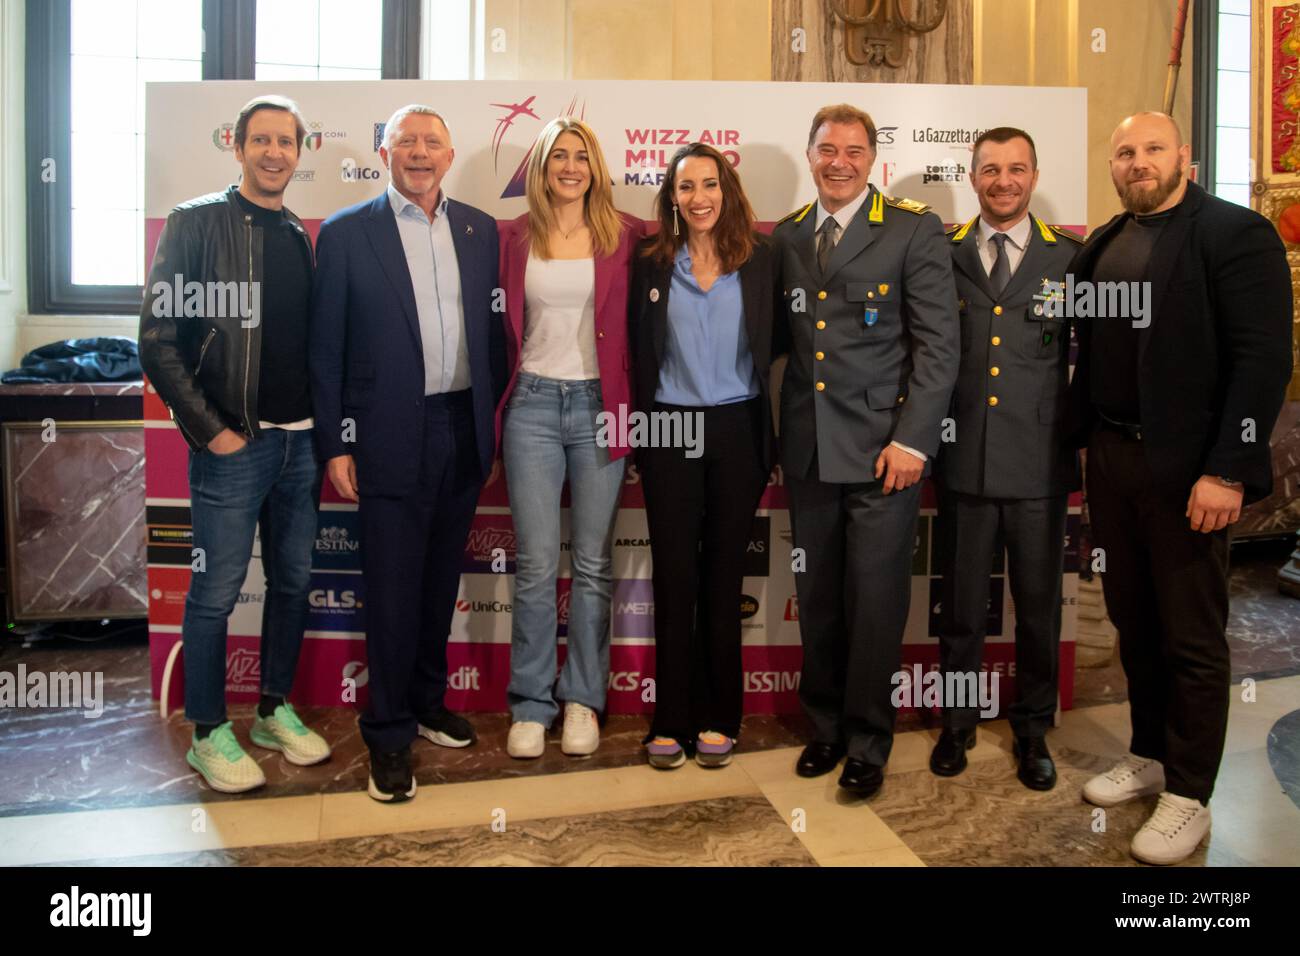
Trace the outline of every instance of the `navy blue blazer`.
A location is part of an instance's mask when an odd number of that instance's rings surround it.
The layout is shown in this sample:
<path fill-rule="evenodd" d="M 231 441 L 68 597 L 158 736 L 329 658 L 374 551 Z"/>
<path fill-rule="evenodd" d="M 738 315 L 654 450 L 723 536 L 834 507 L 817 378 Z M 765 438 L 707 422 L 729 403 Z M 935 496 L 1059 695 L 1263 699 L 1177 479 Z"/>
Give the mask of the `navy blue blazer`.
<path fill-rule="evenodd" d="M 394 214 L 386 191 L 373 199 L 338 211 L 323 223 L 316 242 L 317 268 L 313 291 L 309 362 L 317 450 L 323 461 L 346 453 L 355 456 L 358 489 L 365 495 L 401 496 L 413 491 L 418 479 L 424 430 L 424 382 L 423 351 L 414 293 Z M 449 198 L 447 210 L 459 266 L 478 454 L 484 480 L 490 472 L 496 444 L 494 413 L 507 379 L 503 314 L 493 310 L 494 291 L 498 286 L 498 238 L 495 220 L 482 211 Z M 349 442 L 343 420 L 356 422 Z"/>

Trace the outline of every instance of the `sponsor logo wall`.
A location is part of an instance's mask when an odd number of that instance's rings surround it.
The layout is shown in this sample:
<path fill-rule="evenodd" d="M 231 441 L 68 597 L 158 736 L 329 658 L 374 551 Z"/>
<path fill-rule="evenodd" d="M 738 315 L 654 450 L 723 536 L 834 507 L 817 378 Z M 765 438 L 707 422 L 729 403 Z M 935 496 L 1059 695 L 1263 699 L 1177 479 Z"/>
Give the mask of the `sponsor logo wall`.
<path fill-rule="evenodd" d="M 614 82 L 385 82 L 148 84 L 146 112 L 146 255 L 150 260 L 168 210 L 184 199 L 223 188 L 239 176 L 233 157 L 233 120 L 240 105 L 257 93 L 279 92 L 297 99 L 308 121 L 308 139 L 286 201 L 314 236 L 328 214 L 381 193 L 388 181 L 378 154 L 386 116 L 405 102 L 426 102 L 445 115 L 457 154 L 443 188 L 503 221 L 525 212 L 524 173 L 533 139 L 544 123 L 557 115 L 581 116 L 595 129 L 607 157 L 619 209 L 647 218 L 667 163 L 677 148 L 695 140 L 713 143 L 735 165 L 764 228 L 815 196 L 803 153 L 809 119 L 820 105 L 848 100 L 871 112 L 881 135 L 872 181 L 887 193 L 926 201 L 946 223 L 969 220 L 979 210 L 966 178 L 971 144 L 982 129 L 997 125 L 1021 125 L 1035 136 L 1042 173 L 1033 208 L 1039 218 L 1082 231 L 1085 220 L 1086 92 L 1078 89 L 849 84 Z M 485 490 L 466 546 L 449 647 L 449 707 L 470 710 L 506 710 L 515 545 L 504 480 Z M 348 688 L 364 704 L 368 679 L 364 638 L 366 608 L 355 506 L 338 499 L 325 481 L 314 556 L 310 616 L 294 699 L 311 705 L 344 705 Z M 790 563 L 791 533 L 780 473 L 764 497 L 749 543 L 741 608 L 745 699 L 748 712 L 790 712 L 798 709 L 799 610 Z M 152 387 L 145 392 L 151 654 L 155 696 L 160 692 L 164 661 L 179 637 L 192 560 L 186 446 Z M 615 530 L 609 710 L 642 713 L 652 709 L 654 601 L 649 543 L 639 477 L 630 467 Z M 937 667 L 936 618 L 940 611 L 932 494 L 925 489 L 915 553 L 903 663 Z M 264 583 L 257 545 L 229 630 L 226 689 L 231 699 L 255 700 Z M 989 629 L 984 665 L 1014 682 L 1014 608 L 1000 562 L 990 580 Z M 1067 531 L 1061 665 L 1061 705 L 1071 706 L 1078 562 L 1076 501 Z M 557 601 L 562 662 L 570 591 L 566 497 Z M 174 667 L 169 699 L 179 706 L 183 668 Z M 192 143 L 177 162 L 176 143 Z"/>

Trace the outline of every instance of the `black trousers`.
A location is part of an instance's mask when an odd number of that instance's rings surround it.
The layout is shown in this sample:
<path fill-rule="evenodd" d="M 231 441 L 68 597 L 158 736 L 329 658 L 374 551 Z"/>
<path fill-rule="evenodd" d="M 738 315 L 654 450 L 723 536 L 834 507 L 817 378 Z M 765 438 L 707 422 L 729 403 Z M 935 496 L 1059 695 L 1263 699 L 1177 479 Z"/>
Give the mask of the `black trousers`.
<path fill-rule="evenodd" d="M 1068 499 L 1066 495 L 1029 499 L 994 499 L 945 491 L 940 498 L 939 540 L 950 542 L 950 560 L 944 576 L 940 658 L 942 673 L 980 673 L 988 621 L 989 582 L 996 552 L 1006 545 L 1009 585 L 1015 605 L 1016 698 L 1006 712 L 1016 736 L 1042 736 L 1052 724 L 1057 704 L 1064 539 Z M 944 701 L 943 722 L 947 729 L 972 729 L 981 717 L 977 706 L 956 707 Z"/>
<path fill-rule="evenodd" d="M 459 583 L 464 548 L 483 481 L 478 454 L 469 390 L 425 397 L 425 425 L 419 481 L 410 495 L 395 497 L 360 495 L 359 519 L 366 608 L 369 703 L 359 722 L 364 741 L 372 751 L 396 752 L 416 739 L 418 719 L 442 708 L 447 682 L 447 643 Z"/>
<path fill-rule="evenodd" d="M 812 724 L 815 742 L 844 744 L 850 757 L 884 767 L 892 747 L 895 710 L 892 699 L 909 609 L 921 483 L 884 496 L 880 479 L 864 483 L 825 483 L 814 477 L 800 479 L 787 474 L 794 544 L 806 558 L 806 569 L 795 573 L 803 657 L 800 685 L 800 700 Z M 819 467 L 814 457 L 812 475 Z"/>
<path fill-rule="evenodd" d="M 1087 491 L 1095 542 L 1106 554 L 1102 584 L 1108 612 L 1118 631 L 1121 661 L 1129 684 L 1133 754 L 1162 761 L 1169 793 L 1209 801 L 1224 748 L 1228 716 L 1231 669 L 1227 640 L 1229 535 L 1227 529 L 1209 534 L 1192 530 L 1185 512 L 1188 492 L 1155 487 L 1141 442 L 1111 430 L 1099 430 L 1092 436 L 1087 459 Z"/>
<path fill-rule="evenodd" d="M 656 403 L 653 411 L 703 415 L 703 455 L 688 459 L 681 448 L 643 448 L 638 451 L 651 547 L 655 606 L 656 705 L 650 735 L 673 737 L 685 747 L 702 731 L 713 730 L 737 738 L 741 725 L 743 690 L 740 607 L 745 557 L 758 504 L 769 476 L 762 463 L 761 398 L 722 406 L 694 408 Z"/>

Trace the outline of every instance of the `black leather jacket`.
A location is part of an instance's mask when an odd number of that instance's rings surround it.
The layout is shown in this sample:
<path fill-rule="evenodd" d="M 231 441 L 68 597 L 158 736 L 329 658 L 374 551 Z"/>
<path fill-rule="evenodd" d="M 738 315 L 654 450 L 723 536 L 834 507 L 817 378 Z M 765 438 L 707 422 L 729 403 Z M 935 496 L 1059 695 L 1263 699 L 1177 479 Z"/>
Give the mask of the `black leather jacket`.
<path fill-rule="evenodd" d="M 239 290 L 259 289 L 262 278 L 262 234 L 236 200 L 237 185 L 225 190 L 192 199 L 175 207 L 169 215 L 158 244 L 146 286 L 140 320 L 139 345 L 141 365 L 190 447 L 200 451 L 227 426 L 253 439 L 259 435 L 257 408 L 261 335 L 260 310 L 252 311 L 252 318 L 241 316 Z M 306 245 L 314 269 L 310 242 L 301 221 L 286 208 L 284 213 Z M 244 292 L 247 305 L 256 301 L 251 291 Z"/>

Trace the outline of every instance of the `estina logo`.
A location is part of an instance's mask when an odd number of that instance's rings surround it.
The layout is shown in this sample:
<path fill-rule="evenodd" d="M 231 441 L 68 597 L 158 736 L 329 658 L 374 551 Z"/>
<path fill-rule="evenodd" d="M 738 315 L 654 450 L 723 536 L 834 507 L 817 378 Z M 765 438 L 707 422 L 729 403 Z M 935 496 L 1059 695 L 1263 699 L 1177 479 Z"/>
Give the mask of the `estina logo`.
<path fill-rule="evenodd" d="M 362 607 L 363 603 L 357 599 L 355 591 L 346 589 L 337 592 L 333 589 L 316 589 L 309 592 L 309 603 L 312 608 L 335 610 L 350 610 Z"/>
<path fill-rule="evenodd" d="M 557 626 L 568 626 L 570 617 L 570 608 L 571 590 L 566 589 L 557 596 Z"/>
<path fill-rule="evenodd" d="M 792 594 L 787 600 L 784 613 L 784 620 L 788 621 L 799 622 L 799 607 L 797 594 Z"/>
<path fill-rule="evenodd" d="M 315 545 L 317 551 L 340 554 L 358 551 L 359 542 L 351 539 L 347 528 L 339 526 L 327 526 L 320 529 Z"/>
<path fill-rule="evenodd" d="M 234 685 L 255 684 L 260 682 L 260 657 L 255 651 L 239 647 L 227 655 L 226 679 L 227 685 Z"/>
<path fill-rule="evenodd" d="M 449 675 L 448 680 L 448 687 L 453 690 L 463 691 L 468 690 L 481 690 L 479 679 L 480 675 L 477 667 L 463 665 Z"/>
<path fill-rule="evenodd" d="M 216 128 L 213 132 L 212 137 L 212 141 L 215 147 L 223 151 L 233 151 L 235 147 L 234 123 L 224 123 Z"/>
<path fill-rule="evenodd" d="M 608 690 L 618 692 L 635 692 L 640 689 L 641 673 L 636 671 L 628 672 L 617 671 L 610 673 L 608 681 Z"/>
<path fill-rule="evenodd" d="M 797 692 L 799 688 L 800 675 L 799 671 L 747 671 L 744 675 L 744 692 L 749 693 L 782 693 Z"/>

